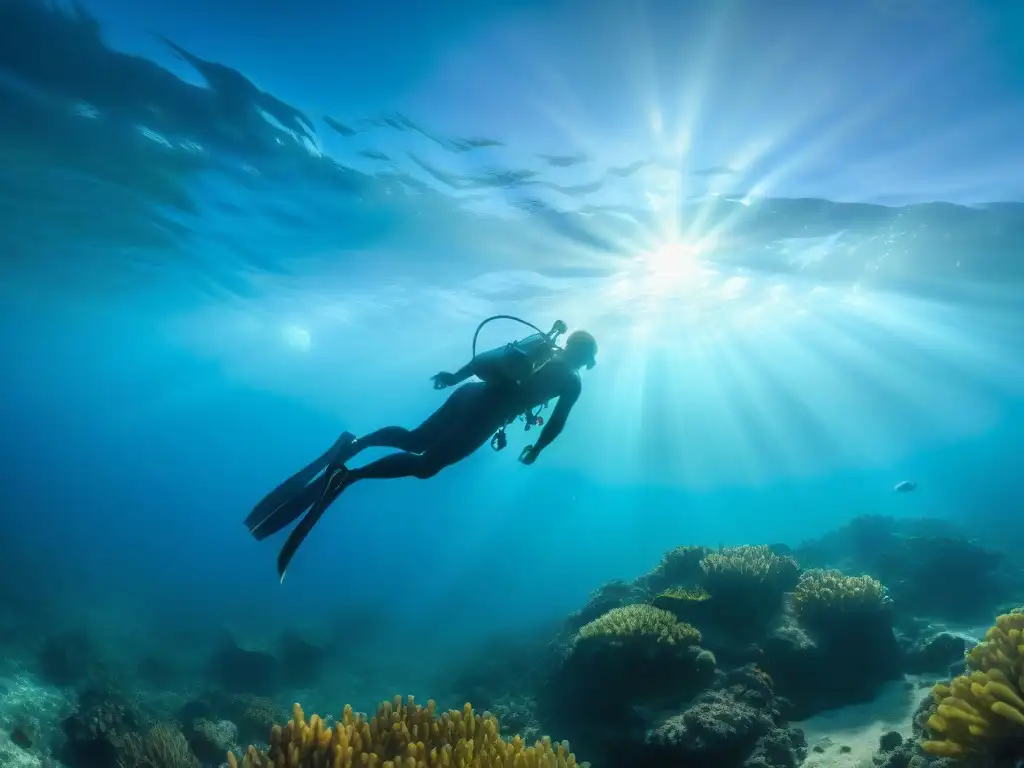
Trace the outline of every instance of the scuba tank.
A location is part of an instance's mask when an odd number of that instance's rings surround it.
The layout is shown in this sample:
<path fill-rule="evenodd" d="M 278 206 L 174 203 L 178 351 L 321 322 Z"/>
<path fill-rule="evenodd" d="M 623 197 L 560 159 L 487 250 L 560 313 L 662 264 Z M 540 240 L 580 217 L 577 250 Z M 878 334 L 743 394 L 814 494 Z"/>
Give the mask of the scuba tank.
<path fill-rule="evenodd" d="M 540 367 L 547 362 L 558 348 L 556 344 L 558 336 L 568 331 L 565 323 L 560 320 L 555 321 L 550 331 L 546 333 L 535 326 L 517 317 L 506 315 L 496 315 L 485 319 L 479 324 L 473 337 L 471 370 L 474 375 L 487 383 L 500 383 L 519 384 L 531 375 Z M 506 319 L 518 322 L 536 331 L 534 334 L 478 354 L 476 350 L 478 336 L 484 326 L 497 319 Z"/>

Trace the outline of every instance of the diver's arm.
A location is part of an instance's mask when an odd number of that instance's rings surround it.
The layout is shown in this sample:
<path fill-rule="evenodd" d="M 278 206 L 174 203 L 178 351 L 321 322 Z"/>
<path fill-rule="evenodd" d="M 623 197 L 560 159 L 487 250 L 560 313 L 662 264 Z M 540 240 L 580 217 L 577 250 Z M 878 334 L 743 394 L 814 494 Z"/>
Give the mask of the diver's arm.
<path fill-rule="evenodd" d="M 455 383 L 460 383 L 474 375 L 473 366 L 473 362 L 472 360 L 453 374 Z"/>
<path fill-rule="evenodd" d="M 570 383 L 559 397 L 555 408 L 551 416 L 543 428 L 537 441 L 530 451 L 532 460 L 535 460 L 542 450 L 553 442 L 563 430 L 571 410 L 580 396 L 582 389 L 578 375 L 573 375 Z"/>
<path fill-rule="evenodd" d="M 434 375 L 432 379 L 434 383 L 435 389 L 442 389 L 457 385 L 474 375 L 473 366 L 472 360 L 454 373 L 444 371 Z"/>

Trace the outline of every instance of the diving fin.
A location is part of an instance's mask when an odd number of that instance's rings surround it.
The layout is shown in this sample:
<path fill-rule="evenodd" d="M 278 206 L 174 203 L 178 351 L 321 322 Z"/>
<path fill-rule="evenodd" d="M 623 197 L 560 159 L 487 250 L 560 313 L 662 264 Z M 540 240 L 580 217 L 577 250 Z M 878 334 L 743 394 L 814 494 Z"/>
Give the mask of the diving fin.
<path fill-rule="evenodd" d="M 291 532 L 280 550 L 277 560 L 277 568 L 280 582 L 283 582 L 287 569 L 300 546 L 329 507 L 333 503 L 344 488 L 344 481 L 348 474 L 348 469 L 343 465 L 328 467 L 322 492 L 314 505 Z"/>
<path fill-rule="evenodd" d="M 317 501 L 320 495 L 320 490 L 315 482 L 308 485 L 296 484 L 293 489 L 292 496 L 282 501 L 278 506 L 273 509 L 270 515 L 250 530 L 250 534 L 259 542 L 279 532 L 296 521 L 299 517 Z"/>
<path fill-rule="evenodd" d="M 299 517 L 316 499 L 303 492 L 314 478 L 338 459 L 342 451 L 356 440 L 356 436 L 346 430 L 330 449 L 270 492 L 250 513 L 245 520 L 245 524 L 250 533 L 259 541 L 279 531 Z"/>

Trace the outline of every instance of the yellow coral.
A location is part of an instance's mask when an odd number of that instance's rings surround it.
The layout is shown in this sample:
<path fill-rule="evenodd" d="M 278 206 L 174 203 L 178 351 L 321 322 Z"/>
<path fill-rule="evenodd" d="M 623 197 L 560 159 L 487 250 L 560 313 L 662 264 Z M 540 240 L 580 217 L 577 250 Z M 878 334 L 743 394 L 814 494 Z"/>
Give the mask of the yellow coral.
<path fill-rule="evenodd" d="M 800 578 L 793 597 L 793 608 L 799 616 L 806 618 L 810 615 L 816 615 L 877 610 L 885 605 L 888 601 L 885 589 L 879 581 L 867 575 L 855 577 L 845 575 L 837 570 L 814 569 L 803 573 Z"/>
<path fill-rule="evenodd" d="M 995 625 L 988 630 L 984 640 L 967 655 L 968 674 L 956 677 L 950 684 L 936 684 L 931 694 L 938 707 L 925 724 L 932 738 L 922 740 L 922 749 L 932 755 L 956 757 L 985 753 L 993 746 L 1010 738 L 1024 738 L 1024 614 L 1012 613 L 999 616 Z"/>
<path fill-rule="evenodd" d="M 668 611 L 645 604 L 635 604 L 614 609 L 581 628 L 576 638 L 577 641 L 598 637 L 654 637 L 658 642 L 672 645 L 699 645 L 702 639 L 699 631 L 689 624 L 679 621 L 676 616 Z"/>
<path fill-rule="evenodd" d="M 275 726 L 271 733 L 269 752 L 262 752 L 251 746 L 240 763 L 232 753 L 227 756 L 231 768 L 424 768 L 576 768 L 576 760 L 566 743 L 556 744 L 546 737 L 529 748 L 518 735 L 510 741 L 502 740 L 498 721 L 490 713 L 476 714 L 468 702 L 462 711 L 453 710 L 438 716 L 432 699 L 425 707 L 416 705 L 412 696 L 404 704 L 400 696 L 391 701 L 382 703 L 370 721 L 347 705 L 340 720 L 331 727 L 315 714 L 307 721 L 300 705 L 294 704 L 294 716 L 285 727 Z"/>

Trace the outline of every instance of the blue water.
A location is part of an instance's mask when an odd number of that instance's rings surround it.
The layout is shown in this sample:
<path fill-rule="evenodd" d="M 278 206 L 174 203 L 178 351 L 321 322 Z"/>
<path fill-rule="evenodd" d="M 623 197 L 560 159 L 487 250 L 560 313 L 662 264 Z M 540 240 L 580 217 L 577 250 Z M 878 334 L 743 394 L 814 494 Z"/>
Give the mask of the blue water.
<path fill-rule="evenodd" d="M 7 588 L 67 623 L 117 635 L 177 622 L 224 626 L 255 638 L 365 604 L 383 610 L 399 629 L 442 642 L 563 616 L 604 580 L 642 574 L 675 544 L 801 543 L 864 513 L 949 518 L 993 539 L 1022 507 L 1019 473 L 1024 411 L 1024 137 L 1024 20 L 1016 3 L 836 2 L 624 3 L 274 4 L 90 1 L 78 10 L 26 0 L 0 1 L 0 280 L 2 572 Z M 279 541 L 253 543 L 240 522 L 261 496 L 348 430 L 361 434 L 390 423 L 414 426 L 444 401 L 428 377 L 466 362 L 478 321 L 508 311 L 546 328 L 556 319 L 593 332 L 601 349 L 564 433 L 531 468 L 515 462 L 530 437 L 513 425 L 505 453 L 483 450 L 432 479 L 360 483 L 342 496 L 302 548 L 283 585 L 273 569 Z M 487 347 L 522 335 L 517 325 L 491 323 L 481 337 Z M 916 480 L 914 494 L 894 495 L 894 483 Z"/>

